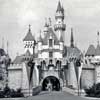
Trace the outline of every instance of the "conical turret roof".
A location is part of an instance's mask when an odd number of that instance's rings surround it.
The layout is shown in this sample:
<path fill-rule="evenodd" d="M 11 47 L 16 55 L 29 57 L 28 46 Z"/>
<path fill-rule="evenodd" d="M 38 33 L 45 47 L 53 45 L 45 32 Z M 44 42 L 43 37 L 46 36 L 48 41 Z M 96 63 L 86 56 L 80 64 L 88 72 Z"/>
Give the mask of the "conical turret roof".
<path fill-rule="evenodd" d="M 95 54 L 95 49 L 94 45 L 90 45 L 86 53 L 86 56 L 94 56 Z"/>
<path fill-rule="evenodd" d="M 98 44 L 96 49 L 95 52 L 95 56 L 100 56 L 100 45 Z"/>
<path fill-rule="evenodd" d="M 29 24 L 29 29 L 27 34 L 23 40 L 24 41 L 34 41 L 35 40 L 31 32 L 30 26 Z"/>
<path fill-rule="evenodd" d="M 63 10 L 61 6 L 61 4 L 59 0 L 56 12 L 59 12 Z"/>

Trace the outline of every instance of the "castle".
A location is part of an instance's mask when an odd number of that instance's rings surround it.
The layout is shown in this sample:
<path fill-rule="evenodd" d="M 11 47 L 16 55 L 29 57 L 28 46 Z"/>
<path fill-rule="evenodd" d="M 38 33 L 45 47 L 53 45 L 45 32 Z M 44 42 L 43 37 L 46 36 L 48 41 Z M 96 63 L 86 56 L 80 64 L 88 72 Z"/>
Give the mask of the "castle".
<path fill-rule="evenodd" d="M 95 63 L 91 63 L 89 59 L 95 56 L 91 55 L 89 55 L 88 52 L 90 53 L 92 46 L 87 52 L 85 57 L 80 50 L 74 45 L 74 40 L 73 31 L 72 27 L 71 29 L 70 46 L 66 46 L 65 43 L 65 35 L 66 25 L 64 22 L 65 15 L 64 13 L 64 9 L 61 4 L 62 3 L 58 2 L 55 18 L 56 24 L 55 22 L 54 26 L 50 25 L 53 23 L 49 22 L 45 22 L 43 32 L 40 32 L 40 35 L 37 42 L 32 34 L 32 31 L 30 25 L 27 33 L 24 39 L 23 38 L 25 53 L 19 56 L 16 56 L 15 60 L 13 62 L 8 69 L 8 84 L 11 88 L 15 89 L 20 88 L 25 92 L 25 91 L 29 90 L 29 85 L 32 87 L 30 88 L 35 87 L 41 85 L 43 90 L 47 90 L 47 85 L 50 81 L 54 90 L 58 91 L 64 86 L 68 86 L 77 89 L 78 87 L 78 81 L 82 82 L 81 83 L 81 88 L 88 87 L 94 83 L 96 78 L 97 78 L 96 74 L 94 75 L 96 69 L 94 65 L 95 65 Z M 31 60 L 34 66 L 29 67 L 28 63 Z M 94 53 L 94 50 L 91 51 L 92 52 L 93 51 Z M 44 33 L 44 38 L 43 36 Z"/>

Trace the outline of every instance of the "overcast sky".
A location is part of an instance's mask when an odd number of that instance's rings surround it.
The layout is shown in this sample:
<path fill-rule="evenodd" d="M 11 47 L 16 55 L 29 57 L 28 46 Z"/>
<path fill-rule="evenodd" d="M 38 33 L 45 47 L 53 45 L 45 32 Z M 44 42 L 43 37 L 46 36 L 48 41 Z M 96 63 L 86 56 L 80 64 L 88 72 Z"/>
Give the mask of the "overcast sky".
<path fill-rule="evenodd" d="M 2 47 L 2 39 L 4 36 L 4 40 L 5 44 L 4 47 L 6 50 L 6 45 L 7 39 L 9 42 L 9 53 L 12 58 L 14 58 L 15 57 L 17 53 L 21 54 L 25 53 L 23 51 L 23 41 L 22 41 L 24 37 L 27 33 L 28 29 L 28 25 L 31 24 L 32 32 L 35 37 L 39 37 L 38 36 L 40 29 L 43 30 L 44 22 L 45 22 L 45 18 L 51 17 L 52 21 L 52 24 L 56 23 L 54 18 L 55 16 L 56 7 L 57 9 L 58 0 L 0 0 L 0 47 Z M 100 0 L 61 0 L 61 4 L 62 4 L 65 10 L 65 16 L 66 30 L 65 35 L 66 40 L 65 42 L 67 46 L 69 46 L 70 40 L 70 28 L 73 27 L 74 33 L 75 43 L 79 49 L 80 48 L 83 52 L 84 49 L 86 51 L 89 45 L 90 44 L 94 44 L 96 47 L 97 43 L 97 31 L 100 31 Z"/>

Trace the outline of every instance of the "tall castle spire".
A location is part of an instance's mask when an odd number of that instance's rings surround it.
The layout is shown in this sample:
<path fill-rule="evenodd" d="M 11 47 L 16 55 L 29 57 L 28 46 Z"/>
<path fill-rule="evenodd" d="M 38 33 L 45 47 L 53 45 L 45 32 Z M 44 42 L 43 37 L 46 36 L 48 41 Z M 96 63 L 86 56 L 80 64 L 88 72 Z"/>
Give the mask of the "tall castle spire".
<path fill-rule="evenodd" d="M 99 45 L 99 32 L 97 32 L 97 45 Z"/>
<path fill-rule="evenodd" d="M 56 13 L 55 19 L 61 18 L 63 21 L 64 17 L 64 9 L 61 5 L 60 1 L 59 0 L 57 8 Z"/>
<path fill-rule="evenodd" d="M 58 12 L 62 11 L 62 9 L 60 1 L 59 0 L 56 12 Z"/>
<path fill-rule="evenodd" d="M 54 26 L 54 30 L 56 31 L 56 34 L 58 38 L 59 41 L 62 34 L 63 38 L 64 40 L 64 32 L 66 28 L 66 25 L 64 23 L 64 9 L 61 5 L 60 1 L 59 0 L 58 4 L 55 17 L 56 22 Z"/>
<path fill-rule="evenodd" d="M 29 33 L 31 30 L 31 25 L 29 23 Z"/>
<path fill-rule="evenodd" d="M 70 45 L 72 47 L 74 47 L 74 43 L 73 32 L 73 28 L 71 28 L 71 34 Z"/>

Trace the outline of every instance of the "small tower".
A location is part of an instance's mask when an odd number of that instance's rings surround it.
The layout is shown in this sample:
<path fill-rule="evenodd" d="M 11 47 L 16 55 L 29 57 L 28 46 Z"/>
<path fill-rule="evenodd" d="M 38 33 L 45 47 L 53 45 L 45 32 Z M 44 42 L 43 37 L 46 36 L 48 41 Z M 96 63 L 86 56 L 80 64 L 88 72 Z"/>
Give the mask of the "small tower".
<path fill-rule="evenodd" d="M 71 28 L 71 36 L 70 43 L 70 47 L 74 48 L 72 47 L 74 47 L 74 43 L 73 32 L 73 28 Z"/>
<path fill-rule="evenodd" d="M 56 32 L 56 34 L 59 40 L 60 40 L 61 34 L 63 37 L 64 40 L 64 32 L 66 28 L 66 25 L 64 23 L 64 9 L 61 5 L 60 1 L 59 0 L 58 4 L 55 17 L 56 23 L 54 27 L 54 29 Z"/>
<path fill-rule="evenodd" d="M 28 49 L 30 53 L 33 54 L 33 49 L 35 40 L 31 32 L 31 27 L 30 29 L 31 25 L 29 25 L 28 33 L 27 34 L 23 40 L 24 44 L 25 54 Z"/>

